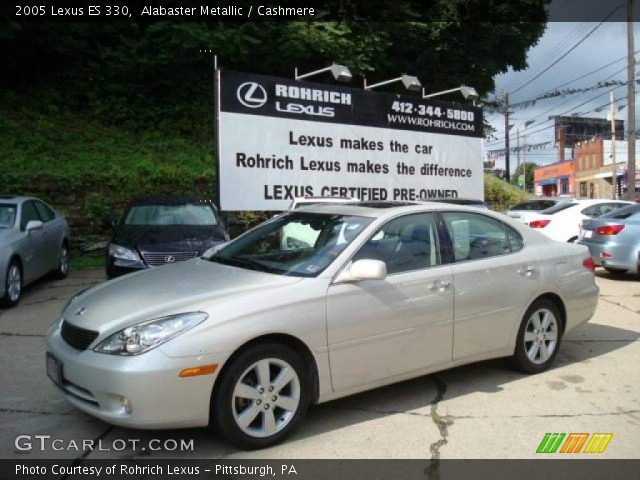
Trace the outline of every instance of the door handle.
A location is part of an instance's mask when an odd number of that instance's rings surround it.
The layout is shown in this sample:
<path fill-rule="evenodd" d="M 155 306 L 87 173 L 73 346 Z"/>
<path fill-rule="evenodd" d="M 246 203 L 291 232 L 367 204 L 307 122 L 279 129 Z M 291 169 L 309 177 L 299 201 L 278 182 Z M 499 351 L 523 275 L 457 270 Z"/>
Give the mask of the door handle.
<path fill-rule="evenodd" d="M 450 286 L 450 282 L 446 281 L 440 281 L 438 280 L 433 283 L 430 285 L 429 290 L 436 292 L 444 292 Z"/>
<path fill-rule="evenodd" d="M 532 276 L 530 275 L 536 272 L 536 268 L 531 266 L 527 266 L 525 267 L 521 267 L 518 271 L 519 274 L 525 276 Z"/>

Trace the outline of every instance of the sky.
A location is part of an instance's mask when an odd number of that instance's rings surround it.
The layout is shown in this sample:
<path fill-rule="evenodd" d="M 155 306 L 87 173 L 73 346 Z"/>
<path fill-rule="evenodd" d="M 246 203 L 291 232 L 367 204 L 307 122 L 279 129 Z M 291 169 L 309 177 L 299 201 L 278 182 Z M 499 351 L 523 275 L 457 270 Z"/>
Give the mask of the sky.
<path fill-rule="evenodd" d="M 601 81 L 627 81 L 627 26 L 626 22 L 599 22 L 609 13 L 606 9 L 607 3 L 603 2 L 594 8 L 593 14 L 586 13 L 584 18 L 597 20 L 593 22 L 550 22 L 537 45 L 530 49 L 527 56 L 529 67 L 525 70 L 517 72 L 510 71 L 495 78 L 496 90 L 488 98 L 500 97 L 504 90 L 508 91 L 510 104 L 527 101 L 562 86 L 560 89 L 593 87 Z M 554 128 L 549 128 L 553 123 L 547 119 L 552 115 L 570 115 L 579 113 L 581 117 L 592 117 L 606 119 L 609 111 L 608 105 L 599 112 L 592 111 L 597 107 L 602 107 L 609 102 L 609 91 L 613 91 L 616 98 L 616 118 L 624 120 L 627 129 L 627 107 L 618 111 L 619 107 L 627 105 L 627 86 L 596 88 L 584 93 L 562 96 L 536 101 L 535 105 L 524 108 L 513 107 L 509 123 L 513 125 L 510 131 L 511 149 L 516 145 L 515 138 L 519 127 L 521 145 L 554 141 Z M 504 115 L 497 113 L 486 112 L 486 119 L 497 130 L 492 136 L 498 140 L 485 142 L 485 150 L 504 148 Z M 526 153 L 526 159 L 542 165 L 557 161 L 557 150 L 551 146 L 543 149 L 536 149 Z M 634 23 L 636 52 L 640 43 L 640 23 Z M 511 170 L 515 169 L 517 155 L 511 151 Z M 504 157 L 498 157 L 495 168 L 504 168 Z M 537 78 L 533 78 L 556 61 L 558 62 Z M 636 109 L 640 104 L 640 92 L 636 92 Z M 611 65 L 591 74 L 589 73 L 610 63 Z M 568 149 L 565 158 L 572 158 Z M 525 122 L 535 121 L 526 128 Z M 636 66 L 636 72 L 640 72 L 640 66 Z M 525 154 L 521 153 L 521 159 L 525 160 Z M 640 51 L 635 60 L 640 59 Z M 587 74 L 582 80 L 577 78 Z"/>

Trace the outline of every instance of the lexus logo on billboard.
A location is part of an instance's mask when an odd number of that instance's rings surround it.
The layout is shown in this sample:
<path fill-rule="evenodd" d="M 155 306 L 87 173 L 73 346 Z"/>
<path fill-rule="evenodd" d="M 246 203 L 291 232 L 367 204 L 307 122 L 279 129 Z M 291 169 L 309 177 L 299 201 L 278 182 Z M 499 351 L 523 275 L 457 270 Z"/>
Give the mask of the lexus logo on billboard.
<path fill-rule="evenodd" d="M 237 94 L 238 99 L 241 104 L 249 108 L 258 108 L 263 106 L 267 101 L 267 92 L 262 86 L 254 82 L 245 82 L 238 87 Z"/>

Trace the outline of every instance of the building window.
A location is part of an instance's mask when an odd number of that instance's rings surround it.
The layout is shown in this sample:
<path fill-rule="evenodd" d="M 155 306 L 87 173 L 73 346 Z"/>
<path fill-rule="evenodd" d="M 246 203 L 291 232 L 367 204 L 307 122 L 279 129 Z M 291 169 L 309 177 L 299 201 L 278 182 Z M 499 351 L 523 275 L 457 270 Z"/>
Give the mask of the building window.
<path fill-rule="evenodd" d="M 560 180 L 560 195 L 565 195 L 569 194 L 569 182 L 568 178 L 564 178 Z"/>
<path fill-rule="evenodd" d="M 587 182 L 580 182 L 580 197 L 585 198 L 587 197 Z"/>

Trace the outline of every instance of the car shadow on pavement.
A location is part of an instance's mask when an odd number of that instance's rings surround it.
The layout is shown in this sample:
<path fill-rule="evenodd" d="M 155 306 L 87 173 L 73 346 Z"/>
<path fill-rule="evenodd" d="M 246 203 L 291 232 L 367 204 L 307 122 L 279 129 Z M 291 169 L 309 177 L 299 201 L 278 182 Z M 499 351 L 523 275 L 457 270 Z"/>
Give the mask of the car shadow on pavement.
<path fill-rule="evenodd" d="M 566 368 L 576 364 L 589 364 L 594 358 L 608 354 L 640 338 L 640 333 L 607 325 L 587 323 L 570 332 L 561 347 L 553 368 L 538 376 L 532 376 L 512 370 L 504 359 L 496 359 L 454 368 L 311 407 L 304 421 L 292 437 L 280 445 L 256 452 L 244 452 L 228 444 L 208 429 L 190 429 L 166 431 L 141 431 L 113 427 L 103 436 L 107 440 L 133 438 L 141 438 L 142 444 L 149 439 L 193 440 L 194 451 L 124 451 L 115 453 L 118 458 L 256 458 L 298 458 L 331 457 L 331 444 L 359 444 L 365 439 L 371 444 L 362 446 L 362 453 L 374 451 L 384 452 L 382 443 L 387 441 L 389 421 L 398 430 L 395 434 L 398 441 L 403 441 L 403 429 L 424 429 L 425 455 L 429 452 L 428 444 L 437 440 L 438 422 L 448 422 L 446 414 L 438 411 L 438 403 L 467 396 L 476 398 L 477 394 L 498 394 L 490 403 L 496 402 L 495 408 L 500 408 L 500 402 L 509 401 L 498 393 L 507 390 L 513 395 L 529 398 L 534 385 L 542 384 L 551 390 L 561 390 L 564 381 L 569 387 L 582 388 L 571 384 L 584 382 L 585 378 Z M 103 457 L 113 458 L 113 451 Z M 88 458 L 101 458 L 92 453 Z M 379 448 L 374 444 L 381 442 Z M 564 395 L 556 391 L 555 395 Z"/>

